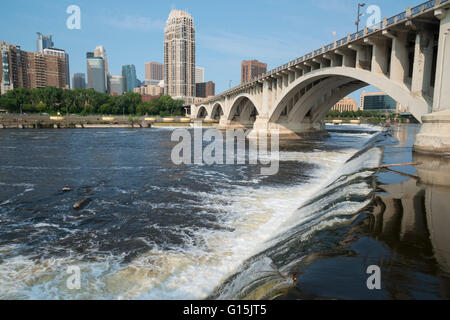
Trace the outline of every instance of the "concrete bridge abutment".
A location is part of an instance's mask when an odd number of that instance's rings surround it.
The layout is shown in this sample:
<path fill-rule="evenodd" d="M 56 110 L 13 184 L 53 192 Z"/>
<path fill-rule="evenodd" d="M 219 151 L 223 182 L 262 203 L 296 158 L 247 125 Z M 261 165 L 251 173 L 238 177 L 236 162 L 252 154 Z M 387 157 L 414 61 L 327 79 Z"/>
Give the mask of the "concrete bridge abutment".
<path fill-rule="evenodd" d="M 414 146 L 414 151 L 421 153 L 440 155 L 450 155 L 450 14 L 449 9 L 437 9 L 434 16 L 440 20 L 439 40 L 437 57 L 436 74 L 433 103 L 433 112 L 422 117 L 422 127 L 416 138 Z"/>

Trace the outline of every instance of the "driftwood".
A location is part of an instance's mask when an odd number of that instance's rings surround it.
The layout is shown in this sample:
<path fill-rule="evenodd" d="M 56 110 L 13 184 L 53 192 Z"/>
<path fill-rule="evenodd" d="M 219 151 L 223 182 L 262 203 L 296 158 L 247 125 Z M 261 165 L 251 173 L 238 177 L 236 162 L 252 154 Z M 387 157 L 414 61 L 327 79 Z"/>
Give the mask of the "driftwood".
<path fill-rule="evenodd" d="M 420 178 L 416 176 L 405 173 L 392 169 L 388 168 L 383 168 L 386 170 L 402 176 L 417 180 L 418 181 L 420 181 Z"/>
<path fill-rule="evenodd" d="M 391 167 L 408 166 L 412 166 L 421 165 L 424 163 L 420 162 L 417 162 L 413 163 L 407 163 L 391 164 L 379 166 L 378 167 L 368 168 L 367 170 L 387 169 Z"/>
<path fill-rule="evenodd" d="M 82 199 L 76 202 L 73 206 L 74 209 L 76 210 L 80 210 L 82 209 L 92 201 L 90 198 L 86 198 Z"/>

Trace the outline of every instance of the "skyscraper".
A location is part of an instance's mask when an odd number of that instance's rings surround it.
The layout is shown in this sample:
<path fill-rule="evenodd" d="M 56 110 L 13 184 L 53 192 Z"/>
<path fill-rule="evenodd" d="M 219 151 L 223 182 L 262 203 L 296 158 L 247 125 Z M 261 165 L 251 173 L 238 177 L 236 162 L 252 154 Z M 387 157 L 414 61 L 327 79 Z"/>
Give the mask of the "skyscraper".
<path fill-rule="evenodd" d="M 109 91 L 109 84 L 110 76 L 108 66 L 108 62 L 105 48 L 102 46 L 97 46 L 94 51 L 94 57 L 99 57 L 103 58 L 105 66 L 105 79 L 106 89 L 108 93 Z"/>
<path fill-rule="evenodd" d="M 98 92 L 106 93 L 106 89 L 105 68 L 104 60 L 102 57 L 87 57 L 87 68 L 88 84 L 88 88 L 93 89 Z M 88 55 L 89 56 L 89 52 Z"/>
<path fill-rule="evenodd" d="M 125 91 L 124 79 L 123 76 L 114 75 L 110 77 L 110 93 L 113 95 L 122 95 Z"/>
<path fill-rule="evenodd" d="M 135 67 L 132 63 L 131 65 L 124 65 L 122 68 L 122 75 L 124 79 L 125 85 L 125 91 L 128 92 L 133 92 L 133 89 L 137 87 L 137 80 Z"/>
<path fill-rule="evenodd" d="M 45 35 L 39 32 L 37 32 L 38 37 L 37 42 L 37 52 L 43 52 L 44 49 L 49 48 L 53 48 L 54 46 L 54 44 L 52 40 L 52 35 Z"/>
<path fill-rule="evenodd" d="M 105 71 L 108 75 L 109 71 L 108 66 L 108 62 L 105 48 L 102 46 L 97 46 L 94 51 L 94 57 L 101 57 L 104 59 L 105 65 Z"/>
<path fill-rule="evenodd" d="M 195 67 L 195 78 L 196 84 L 199 83 L 203 83 L 204 81 L 205 68 L 201 67 Z"/>
<path fill-rule="evenodd" d="M 249 81 L 254 78 L 266 72 L 267 72 L 267 64 L 259 62 L 258 60 L 252 60 L 248 61 L 242 61 L 241 68 L 241 83 L 243 83 Z"/>
<path fill-rule="evenodd" d="M 83 73 L 74 73 L 72 77 L 72 88 L 75 89 L 86 89 L 86 85 L 85 74 Z"/>
<path fill-rule="evenodd" d="M 65 51 L 65 50 L 53 48 L 46 48 L 43 50 L 44 54 L 51 55 L 63 58 L 65 59 L 66 79 L 66 83 L 69 87 L 70 89 L 70 73 L 69 60 L 69 56 Z"/>
<path fill-rule="evenodd" d="M 189 13 L 178 10 L 172 10 L 167 20 L 165 29 L 164 52 L 165 74 L 164 72 L 165 88 L 165 93 L 175 98 L 180 98 L 184 100 L 188 103 L 192 101 L 195 96 L 195 34 L 194 21 Z"/>
<path fill-rule="evenodd" d="M 156 62 L 147 62 L 145 65 L 145 80 L 148 81 L 160 81 L 164 79 L 164 65 L 160 63 Z"/>

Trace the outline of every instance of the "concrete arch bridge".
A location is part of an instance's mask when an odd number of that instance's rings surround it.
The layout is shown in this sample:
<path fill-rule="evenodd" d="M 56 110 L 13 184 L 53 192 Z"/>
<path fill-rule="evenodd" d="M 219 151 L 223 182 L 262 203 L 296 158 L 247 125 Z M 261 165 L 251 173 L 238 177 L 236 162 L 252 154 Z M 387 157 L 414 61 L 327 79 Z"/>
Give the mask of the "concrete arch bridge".
<path fill-rule="evenodd" d="M 372 85 L 385 92 L 398 102 L 418 120 L 424 124 L 417 138 L 415 150 L 427 152 L 450 152 L 450 0 L 433 0 L 415 7 L 408 8 L 403 12 L 357 33 L 352 34 L 289 62 L 254 79 L 201 102 L 191 106 L 191 119 L 219 120 L 219 128 L 252 128 L 251 136 L 259 132 L 269 134 L 275 129 L 285 138 L 299 138 L 311 135 L 323 134 L 325 130 L 324 119 L 328 110 L 344 97 L 355 91 L 368 85 Z"/>

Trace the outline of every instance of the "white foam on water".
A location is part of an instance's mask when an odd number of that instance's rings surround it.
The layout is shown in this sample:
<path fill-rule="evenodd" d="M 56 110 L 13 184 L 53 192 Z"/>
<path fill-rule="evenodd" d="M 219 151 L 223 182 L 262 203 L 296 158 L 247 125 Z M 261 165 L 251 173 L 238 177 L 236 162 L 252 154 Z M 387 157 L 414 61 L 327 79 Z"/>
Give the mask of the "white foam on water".
<path fill-rule="evenodd" d="M 120 264 L 123 257 L 108 255 L 99 257 L 94 261 L 84 260 L 82 255 L 73 252 L 67 257 L 36 260 L 29 257 L 3 255 L 4 259 L 0 261 L 0 298 L 48 299 L 203 299 L 209 295 L 248 258 L 267 248 L 268 241 L 283 229 L 289 227 L 285 223 L 297 213 L 297 209 L 305 202 L 325 189 L 333 177 L 339 177 L 342 173 L 342 165 L 357 150 L 349 148 L 338 152 L 280 152 L 281 161 L 311 162 L 317 166 L 310 174 L 314 177 L 307 183 L 285 187 L 266 187 L 257 183 L 241 186 L 233 186 L 224 193 L 195 192 L 204 200 L 200 204 L 206 212 L 216 212 L 222 228 L 218 230 L 204 229 L 170 230 L 184 236 L 184 246 L 167 249 L 158 248 L 154 243 L 148 243 L 153 249 L 126 264 Z M 73 291 L 66 288 L 67 266 L 80 266 L 82 276 L 81 289 Z M 350 166 L 344 166 L 344 172 L 350 173 L 358 167 L 371 164 L 369 159 L 357 160 Z M 172 191 L 190 193 L 190 189 L 174 187 Z M 7 249 L 0 247 L 0 254 Z M 358 208 L 350 208 L 348 213 Z M 328 219 L 328 223 L 334 222 Z"/>

